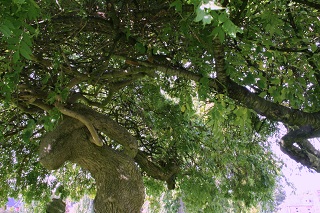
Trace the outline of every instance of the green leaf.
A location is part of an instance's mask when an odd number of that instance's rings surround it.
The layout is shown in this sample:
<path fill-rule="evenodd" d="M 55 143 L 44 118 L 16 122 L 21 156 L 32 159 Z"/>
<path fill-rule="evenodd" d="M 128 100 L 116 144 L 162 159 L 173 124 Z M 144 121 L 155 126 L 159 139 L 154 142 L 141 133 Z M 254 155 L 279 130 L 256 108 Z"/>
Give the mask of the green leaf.
<path fill-rule="evenodd" d="M 40 13 L 39 9 L 40 9 L 36 2 L 33 0 L 28 0 L 32 3 L 27 6 L 29 6 L 28 9 L 28 14 L 27 12 L 28 17 L 30 20 L 34 20 L 38 17 Z"/>
<path fill-rule="evenodd" d="M 253 75 L 251 74 L 253 73 L 248 73 L 248 74 L 244 79 L 244 83 L 247 84 L 251 84 L 255 83 L 255 79 Z"/>
<path fill-rule="evenodd" d="M 62 99 L 62 100 L 66 100 L 69 94 L 69 89 L 65 88 L 67 89 L 63 89 L 60 94 Z"/>
<path fill-rule="evenodd" d="M 5 19 L 3 23 L 5 24 L 3 25 L 5 25 L 10 29 L 15 29 L 16 28 L 13 23 L 14 22 L 16 21 L 14 20 L 11 21 L 11 17 L 7 17 L 9 18 Z"/>
<path fill-rule="evenodd" d="M 209 79 L 206 77 L 202 77 L 200 80 L 200 84 L 198 92 L 200 100 L 204 100 L 208 97 L 209 89 Z"/>
<path fill-rule="evenodd" d="M 20 58 L 20 54 L 19 50 L 16 50 L 13 54 L 12 60 L 13 58 L 13 63 L 17 63 L 18 62 Z"/>
<path fill-rule="evenodd" d="M 53 91 L 49 92 L 47 99 L 48 103 L 52 104 L 53 103 L 57 100 L 56 99 L 57 93 Z"/>
<path fill-rule="evenodd" d="M 211 33 L 210 36 L 214 36 L 215 37 L 219 35 L 220 31 L 223 31 L 221 27 L 219 26 L 218 26 L 214 28 Z"/>
<path fill-rule="evenodd" d="M 262 89 L 266 88 L 266 84 L 267 85 L 265 81 L 260 79 L 260 80 L 257 81 L 257 84 L 260 89 Z"/>
<path fill-rule="evenodd" d="M 135 44 L 135 48 L 138 52 L 142 54 L 146 53 L 146 49 L 145 46 L 141 43 L 139 42 Z"/>
<path fill-rule="evenodd" d="M 279 92 L 276 87 L 271 87 L 268 89 L 268 93 L 277 101 L 281 98 L 280 94 L 280 90 Z"/>
<path fill-rule="evenodd" d="M 186 106 L 184 105 L 182 105 L 180 110 L 182 111 L 180 112 L 185 112 L 186 110 Z"/>
<path fill-rule="evenodd" d="M 12 34 L 12 32 L 7 25 L 2 24 L 1 26 L 0 24 L 0 32 L 6 37 L 10 37 Z"/>
<path fill-rule="evenodd" d="M 218 26 L 214 28 L 210 35 L 210 36 L 217 37 L 218 37 L 221 43 L 224 41 L 225 37 L 225 33 L 223 29 L 222 30 L 221 26 Z"/>
<path fill-rule="evenodd" d="M 20 5 L 24 4 L 25 2 L 25 0 L 13 0 L 13 3 Z"/>
<path fill-rule="evenodd" d="M 199 22 L 203 20 L 204 16 L 206 16 L 207 13 L 202 9 L 201 10 L 199 6 L 196 10 L 196 18 L 194 20 L 195 22 Z"/>
<path fill-rule="evenodd" d="M 23 32 L 22 36 L 22 40 L 30 47 L 32 46 L 32 42 L 31 37 L 30 35 L 24 32 Z"/>
<path fill-rule="evenodd" d="M 180 12 L 178 13 L 182 12 L 182 4 L 181 0 L 176 0 L 170 4 L 170 7 L 175 7 L 176 12 Z"/>
<path fill-rule="evenodd" d="M 267 58 L 272 58 L 272 56 L 273 56 L 271 52 L 267 51 L 263 53 Z"/>
<path fill-rule="evenodd" d="M 274 85 L 280 85 L 281 81 L 279 78 L 275 78 L 273 79 L 272 79 L 270 83 Z"/>
<path fill-rule="evenodd" d="M 228 16 L 226 12 L 222 12 L 219 16 L 218 20 L 219 20 L 220 23 L 223 23 L 227 21 L 228 20 L 229 20 Z"/>
<path fill-rule="evenodd" d="M 33 131 L 35 127 L 35 121 L 32 119 L 30 119 L 30 121 L 29 119 L 26 127 L 24 131 L 23 130 L 22 138 L 24 142 L 30 142 L 30 139 L 33 134 Z"/>
<path fill-rule="evenodd" d="M 223 43 L 225 39 L 225 34 L 223 30 L 219 31 L 218 37 L 221 43 Z"/>
<path fill-rule="evenodd" d="M 229 19 L 227 20 L 223 23 L 222 27 L 226 33 L 227 34 L 232 37 L 235 38 L 237 33 L 238 32 L 242 32 L 242 30 L 238 27 L 230 20 Z"/>
<path fill-rule="evenodd" d="M 204 16 L 202 20 L 203 21 L 203 25 L 210 24 L 211 24 L 211 22 L 213 18 L 210 14 L 208 14 Z"/>
<path fill-rule="evenodd" d="M 31 55 L 32 55 L 32 51 L 28 45 L 26 44 L 24 40 L 22 40 L 21 43 L 20 50 L 20 54 L 24 57 L 29 60 L 32 60 Z"/>
<path fill-rule="evenodd" d="M 318 48 L 316 44 L 312 44 L 311 46 L 311 50 L 312 52 L 316 52 Z"/>
<path fill-rule="evenodd" d="M 33 0 L 29 0 L 33 6 L 34 7 L 38 9 L 40 9 L 39 5 Z"/>

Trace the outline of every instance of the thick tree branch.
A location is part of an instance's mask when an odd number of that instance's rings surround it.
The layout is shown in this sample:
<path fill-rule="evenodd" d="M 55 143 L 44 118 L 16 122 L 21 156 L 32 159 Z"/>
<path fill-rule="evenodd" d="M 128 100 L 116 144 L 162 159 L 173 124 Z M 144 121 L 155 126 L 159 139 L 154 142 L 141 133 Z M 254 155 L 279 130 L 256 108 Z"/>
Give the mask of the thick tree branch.
<path fill-rule="evenodd" d="M 91 122 L 83 115 L 73 111 L 66 108 L 61 104 L 57 102 L 56 101 L 55 106 L 61 113 L 78 120 L 85 125 L 88 129 L 91 135 L 93 140 L 91 141 L 94 143 L 98 146 L 103 146 L 103 143 L 95 129 Z"/>
<path fill-rule="evenodd" d="M 299 126 L 310 125 L 315 128 L 320 127 L 320 113 L 317 112 L 313 113 L 308 113 L 298 110 L 289 108 L 266 100 L 262 98 L 257 94 L 251 92 L 246 88 L 236 83 L 230 79 L 226 79 L 226 85 L 221 85 L 220 81 L 211 77 L 209 80 L 209 86 L 215 91 L 221 93 L 226 93 L 231 98 L 237 101 L 244 106 L 255 111 L 259 114 L 267 117 L 268 119 L 285 123 L 291 126 Z M 159 71 L 171 76 L 176 76 L 180 77 L 197 82 L 200 82 L 200 80 L 203 76 L 199 74 L 189 71 L 183 68 L 174 67 L 174 68 L 162 65 L 153 64 L 148 62 L 135 61 L 138 65 L 147 67 L 150 73 L 157 71 Z M 221 66 L 218 66 L 220 73 L 224 72 L 225 68 Z M 146 69 L 145 67 L 140 69 Z M 224 60 L 223 58 L 220 60 Z M 225 91 L 223 90 L 228 89 Z"/>
<path fill-rule="evenodd" d="M 320 136 L 320 129 L 315 129 L 308 125 L 309 126 L 302 126 L 295 130 L 289 131 L 282 139 L 280 145 L 281 150 L 294 160 L 309 168 L 311 168 L 320 173 L 320 153 L 307 139 L 318 137 Z"/>
<path fill-rule="evenodd" d="M 225 87 L 227 86 L 227 75 L 225 71 L 225 65 L 224 61 L 225 55 L 224 48 L 219 39 L 218 38 L 214 38 L 213 41 L 213 47 L 212 47 L 214 55 L 215 65 L 215 69 L 217 73 L 217 78 L 221 84 Z"/>
<path fill-rule="evenodd" d="M 88 120 L 94 127 L 96 129 L 104 133 L 109 137 L 114 140 L 118 143 L 122 145 L 125 153 L 129 156 L 133 158 L 135 157 L 138 151 L 138 143 L 136 139 L 129 133 L 127 129 L 120 125 L 115 121 L 110 118 L 106 115 L 100 113 L 88 107 L 81 104 L 74 104 L 74 107 L 71 109 L 78 114 L 84 114 Z"/>
<path fill-rule="evenodd" d="M 143 171 L 144 171 L 151 177 L 159 180 L 166 181 L 168 185 L 168 189 L 173 189 L 174 187 L 174 180 L 175 176 L 180 170 L 179 166 L 174 163 L 170 162 L 168 163 L 172 163 L 164 167 L 161 167 L 148 159 L 148 155 L 147 155 L 142 151 L 139 150 L 138 154 L 136 155 L 135 160 L 139 165 Z"/>
<path fill-rule="evenodd" d="M 35 100 L 35 101 L 30 102 L 30 104 L 40 108 L 41 109 L 47 112 L 51 112 L 49 111 L 52 110 L 53 107 L 47 104 L 46 104 L 39 100 Z"/>
<path fill-rule="evenodd" d="M 287 124 L 291 126 L 298 126 L 311 125 L 315 128 L 320 126 L 320 113 L 317 112 L 313 113 L 308 113 L 298 110 L 289 108 L 266 100 L 260 97 L 256 94 L 252 93 L 246 88 L 237 84 L 231 80 L 228 85 L 228 96 L 242 104 L 246 107 L 252 109 L 258 113 L 258 114 L 266 116 L 267 118 L 275 121 L 279 121 Z"/>
<path fill-rule="evenodd" d="M 310 125 L 314 128 L 320 127 L 320 113 L 306 113 L 302 111 L 293 109 L 277 104 L 268 101 L 260 97 L 256 94 L 251 92 L 246 88 L 237 84 L 228 77 L 226 77 L 226 83 L 227 93 L 226 95 L 242 104 L 246 107 L 255 111 L 259 114 L 266 116 L 269 119 L 283 122 L 291 126 L 299 126 Z M 219 66 L 216 66 L 217 73 L 226 73 L 224 57 L 220 56 L 215 58 L 215 63 L 219 64 Z M 224 47 L 220 47 L 220 51 L 222 51 Z M 214 78 L 209 80 L 214 81 Z"/>

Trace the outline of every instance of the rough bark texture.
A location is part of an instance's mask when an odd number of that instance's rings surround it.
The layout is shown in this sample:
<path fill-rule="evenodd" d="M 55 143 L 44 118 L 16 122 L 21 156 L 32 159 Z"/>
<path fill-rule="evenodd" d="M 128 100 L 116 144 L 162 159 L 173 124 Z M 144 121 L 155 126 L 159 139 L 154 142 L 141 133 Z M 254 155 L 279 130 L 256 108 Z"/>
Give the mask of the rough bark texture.
<path fill-rule="evenodd" d="M 94 200 L 96 213 L 135 213 L 140 211 L 144 201 L 144 188 L 141 174 L 138 169 L 132 157 L 130 157 L 123 152 L 116 151 L 107 146 L 99 147 L 90 142 L 90 134 L 85 125 L 75 119 L 66 117 L 55 130 L 45 135 L 40 145 L 40 162 L 48 169 L 54 170 L 63 165 L 67 160 L 75 163 L 86 170 L 90 171 L 96 182 L 97 192 Z M 100 114 L 100 123 L 106 117 Z M 114 128 L 111 126 L 107 132 Z M 99 120 L 96 116 L 96 124 Z"/>
<path fill-rule="evenodd" d="M 61 198 L 59 199 L 53 198 L 51 202 L 47 204 L 46 211 L 46 213 L 65 213 L 65 209 L 66 205 Z"/>

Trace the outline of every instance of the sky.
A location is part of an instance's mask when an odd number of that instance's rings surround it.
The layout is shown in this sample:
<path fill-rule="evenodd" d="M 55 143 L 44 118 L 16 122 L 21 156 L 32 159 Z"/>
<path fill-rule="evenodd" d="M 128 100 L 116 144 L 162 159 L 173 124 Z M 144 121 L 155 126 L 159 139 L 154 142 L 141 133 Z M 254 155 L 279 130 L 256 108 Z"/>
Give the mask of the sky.
<path fill-rule="evenodd" d="M 307 168 L 302 166 L 302 165 L 297 163 L 288 157 L 286 156 L 282 156 L 282 158 L 286 164 L 287 166 L 283 168 L 283 172 L 284 174 L 288 179 L 288 181 L 292 183 L 295 187 L 297 192 L 302 192 L 310 190 L 319 189 L 320 189 L 320 174 L 313 171 Z"/>

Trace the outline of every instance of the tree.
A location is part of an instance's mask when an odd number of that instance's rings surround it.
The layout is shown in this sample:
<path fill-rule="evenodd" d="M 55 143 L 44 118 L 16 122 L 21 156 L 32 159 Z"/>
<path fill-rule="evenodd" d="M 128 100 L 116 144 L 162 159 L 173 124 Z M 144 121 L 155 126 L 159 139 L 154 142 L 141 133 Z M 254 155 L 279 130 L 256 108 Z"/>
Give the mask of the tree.
<path fill-rule="evenodd" d="M 84 193 L 95 193 L 95 212 L 139 212 L 145 198 L 145 189 L 150 198 L 163 190 L 163 182 L 170 189 L 175 189 L 190 211 L 216 212 L 249 207 L 272 197 L 272 192 L 279 169 L 266 138 L 277 130 L 277 122 L 283 122 L 289 131 L 281 140 L 280 149 L 300 164 L 320 172 L 319 152 L 307 139 L 319 136 L 320 121 L 318 112 L 319 106 L 320 77 L 319 68 L 319 3 L 311 0 L 248 1 L 170 0 L 98 1 L 86 0 L 62 1 L 44 0 L 9 0 L 0 2 L 0 32 L 1 146 L 0 165 L 1 197 L 23 194 L 26 200 L 40 199 L 46 200 L 57 185 L 63 185 L 62 196 L 79 196 Z"/>

